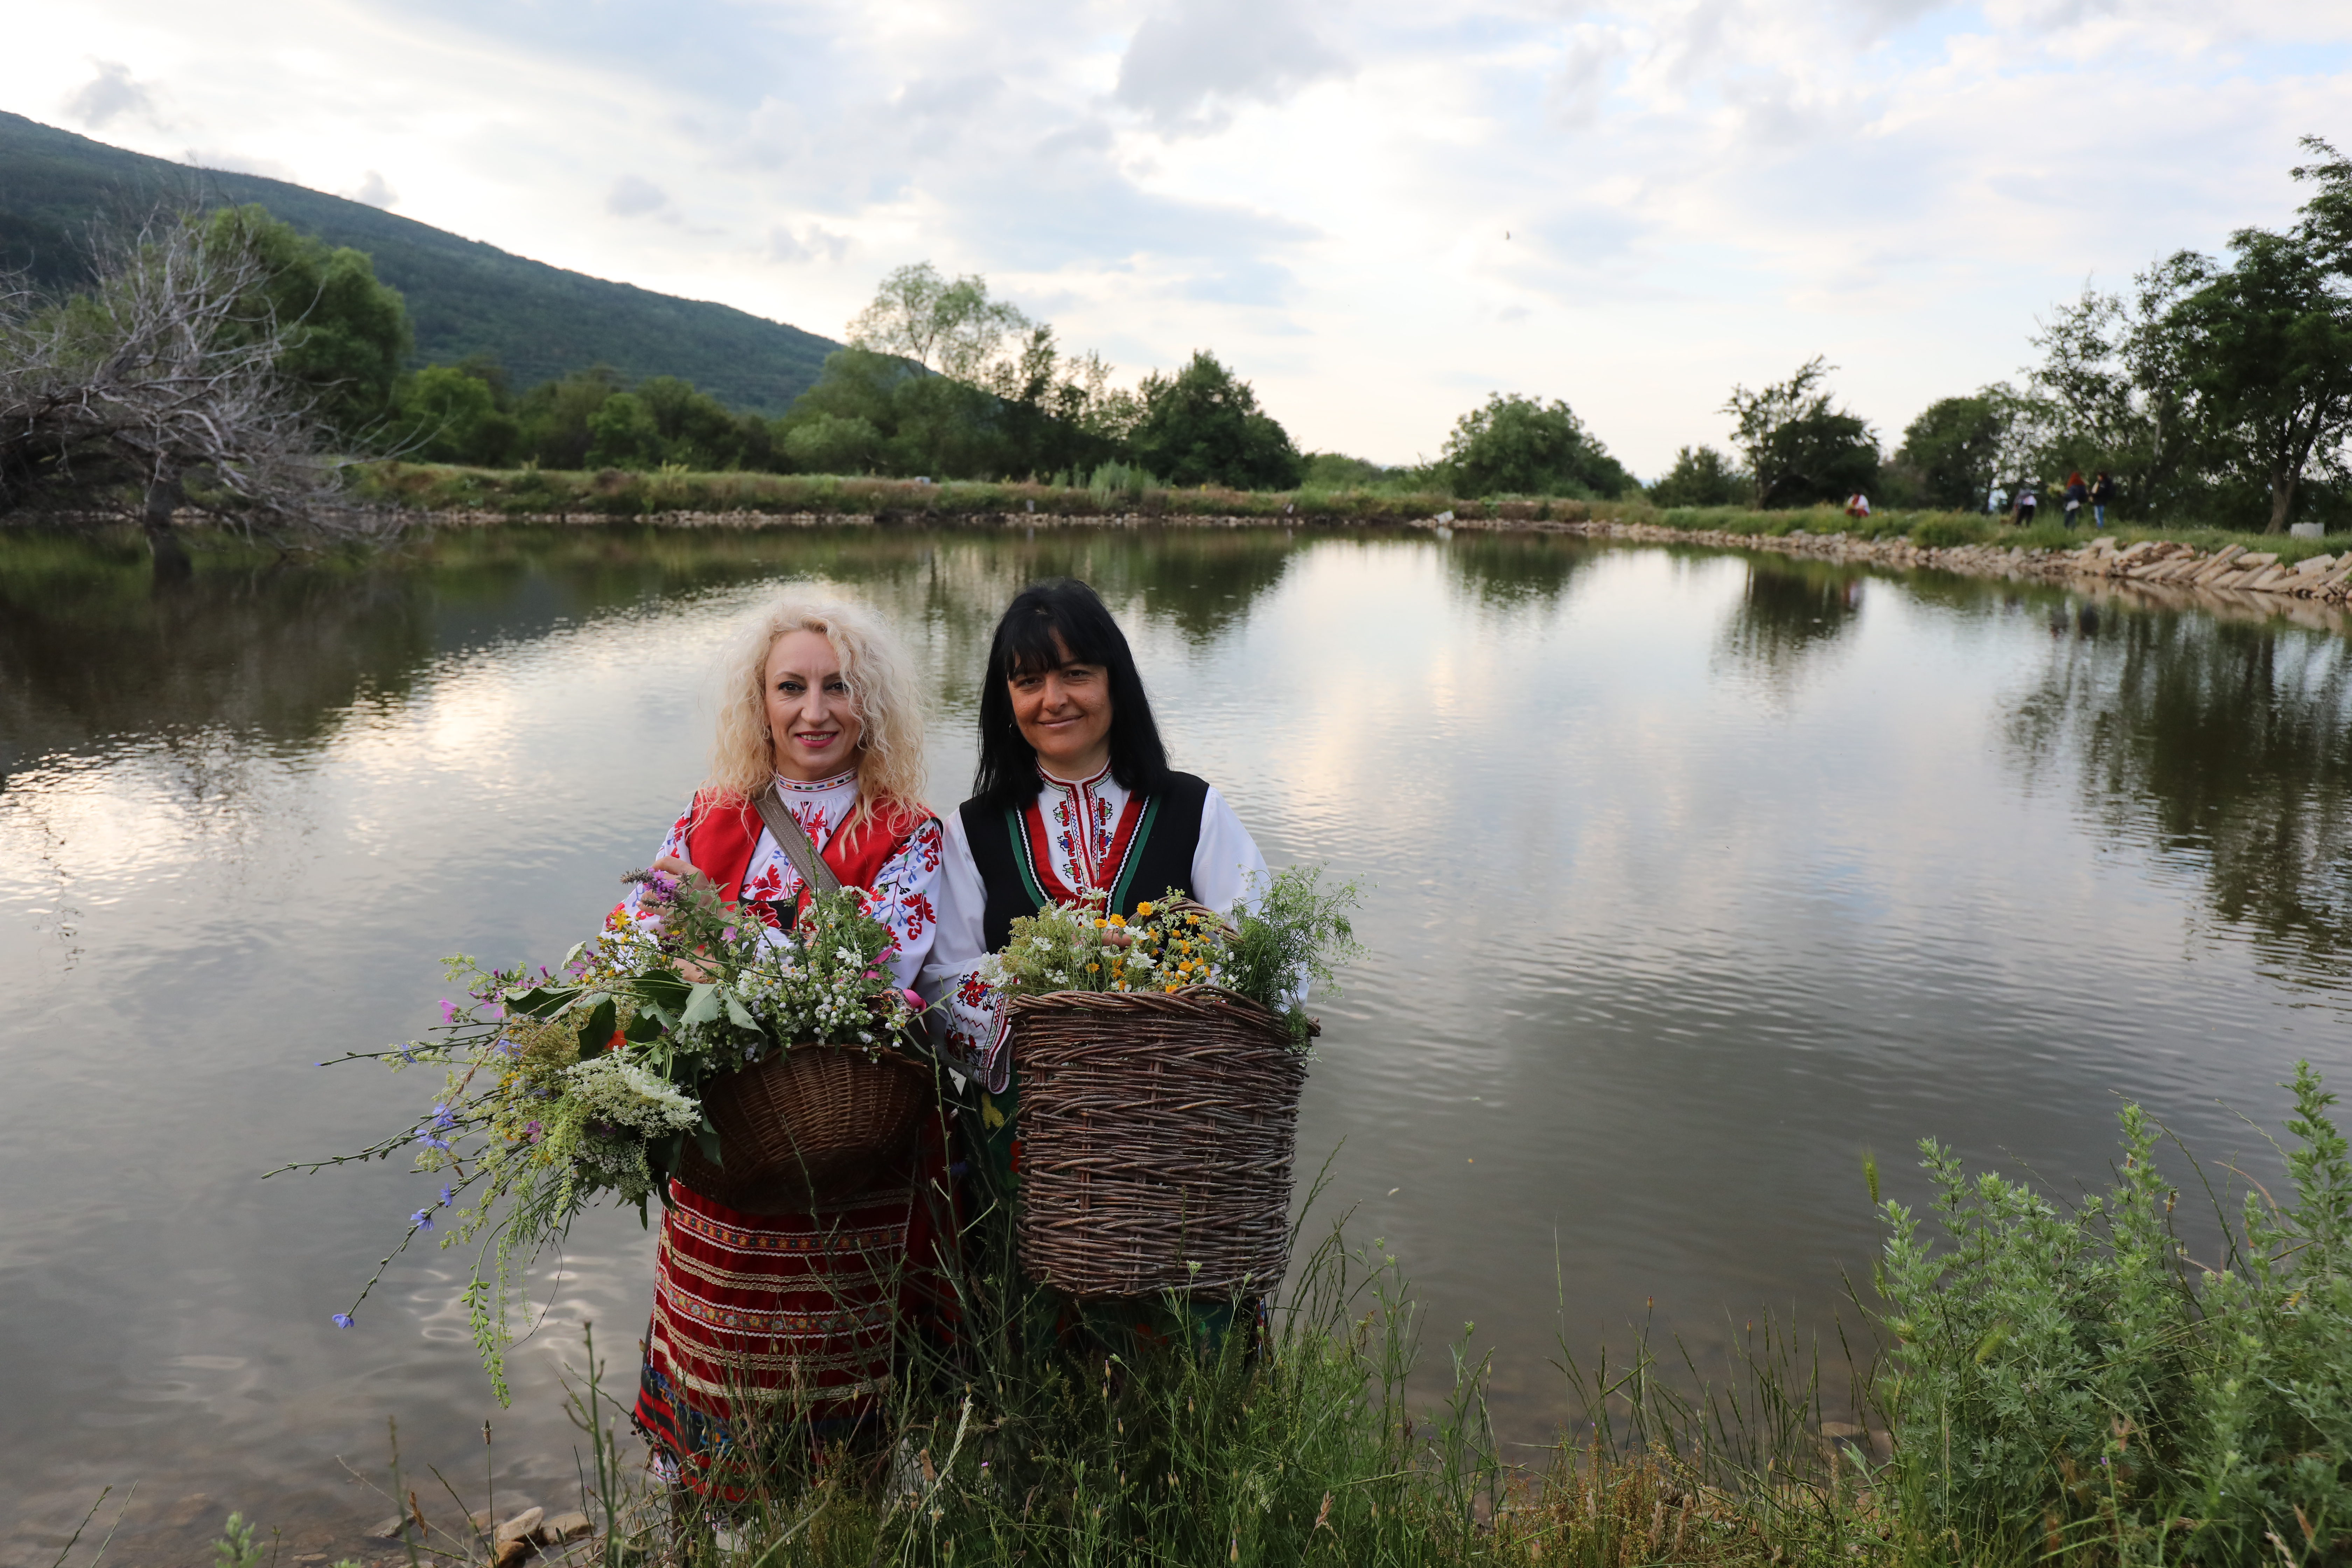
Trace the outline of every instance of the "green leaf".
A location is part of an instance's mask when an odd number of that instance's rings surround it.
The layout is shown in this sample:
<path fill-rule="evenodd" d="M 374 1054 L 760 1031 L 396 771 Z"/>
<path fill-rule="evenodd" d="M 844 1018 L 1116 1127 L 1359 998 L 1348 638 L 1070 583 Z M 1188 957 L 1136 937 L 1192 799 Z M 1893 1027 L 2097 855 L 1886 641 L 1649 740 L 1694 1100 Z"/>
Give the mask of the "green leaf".
<path fill-rule="evenodd" d="M 714 1021 L 720 1016 L 722 993 L 716 983 L 704 983 L 692 987 L 689 998 L 679 1016 L 681 1023 L 688 1026 Z"/>
<path fill-rule="evenodd" d="M 719 1139 L 715 1130 L 711 1128 L 707 1121 L 694 1131 L 694 1135 L 701 1151 L 713 1165 L 723 1166 Z"/>
<path fill-rule="evenodd" d="M 546 1018 L 562 1011 L 579 996 L 582 987 L 542 985 L 507 999 L 507 1007 L 534 1017 Z"/>
<path fill-rule="evenodd" d="M 688 1005 L 694 987 L 678 976 L 663 973 L 654 973 L 639 977 L 631 986 L 632 994 L 646 1005 L 676 1013 Z"/>
<path fill-rule="evenodd" d="M 604 996 L 598 999 L 596 1005 L 589 1011 L 580 1036 L 579 1059 L 589 1060 L 603 1053 L 616 1027 L 616 1006 L 612 997 Z"/>
<path fill-rule="evenodd" d="M 660 1038 L 665 1032 L 665 1022 L 659 1015 L 649 1009 L 642 1009 L 635 1013 L 623 1030 L 625 1037 L 634 1043 L 644 1044 Z"/>
<path fill-rule="evenodd" d="M 730 1018 L 738 1027 L 750 1032 L 759 1033 L 760 1026 L 756 1018 L 732 994 L 725 995 L 725 1008 Z"/>

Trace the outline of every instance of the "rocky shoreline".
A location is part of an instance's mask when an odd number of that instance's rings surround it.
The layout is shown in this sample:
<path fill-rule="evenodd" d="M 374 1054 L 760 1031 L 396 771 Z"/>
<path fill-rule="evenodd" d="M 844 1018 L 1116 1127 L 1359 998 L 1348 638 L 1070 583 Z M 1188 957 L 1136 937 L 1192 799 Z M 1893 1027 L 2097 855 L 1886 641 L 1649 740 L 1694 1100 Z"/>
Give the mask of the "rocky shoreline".
<path fill-rule="evenodd" d="M 2343 607 L 2352 597 L 2352 551 L 2284 564 L 2273 554 L 2235 544 L 2208 552 L 2179 541 L 2147 539 L 2127 545 L 2102 533 L 2077 549 L 2030 550 L 1988 543 L 1939 547 L 1916 544 L 1906 538 L 1851 537 L 1843 533 L 1766 535 L 1675 529 L 1653 524 L 1604 521 L 1525 524 L 1474 519 L 1438 526 L 1550 531 L 1582 537 L 1750 550 L 1906 570 L 1939 570 L 1965 575 L 2063 583 L 2097 591 L 2124 591 L 2141 602 L 2187 604 L 2226 614 L 2279 616 L 2339 633 L 2352 628 Z"/>

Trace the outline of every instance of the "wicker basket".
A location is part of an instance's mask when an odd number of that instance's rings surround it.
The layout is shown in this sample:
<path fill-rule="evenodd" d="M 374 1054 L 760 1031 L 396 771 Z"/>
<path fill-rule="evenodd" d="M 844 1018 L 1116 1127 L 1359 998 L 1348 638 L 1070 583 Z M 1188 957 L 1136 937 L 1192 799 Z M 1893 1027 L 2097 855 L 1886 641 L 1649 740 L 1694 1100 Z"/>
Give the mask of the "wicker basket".
<path fill-rule="evenodd" d="M 719 1137 L 721 1163 L 711 1163 L 692 1138 L 686 1140 L 677 1175 L 688 1186 L 734 1207 L 755 1213 L 798 1212 L 860 1191 L 908 1150 L 934 1093 L 929 1070 L 894 1051 L 870 1056 L 862 1048 L 801 1045 L 751 1066 L 716 1077 L 704 1087 L 703 1106 Z"/>
<path fill-rule="evenodd" d="M 1065 993 L 1013 1001 L 1011 1046 L 1018 1076 L 1017 1122 L 1021 1139 L 1018 1258 L 1029 1276 L 1079 1298 L 1140 1297 L 1172 1291 L 1202 1297 L 1273 1289 L 1286 1268 L 1297 1104 L 1307 1069 L 1279 1020 L 1267 1009 L 1228 992 L 1202 990 L 1178 994 Z"/>

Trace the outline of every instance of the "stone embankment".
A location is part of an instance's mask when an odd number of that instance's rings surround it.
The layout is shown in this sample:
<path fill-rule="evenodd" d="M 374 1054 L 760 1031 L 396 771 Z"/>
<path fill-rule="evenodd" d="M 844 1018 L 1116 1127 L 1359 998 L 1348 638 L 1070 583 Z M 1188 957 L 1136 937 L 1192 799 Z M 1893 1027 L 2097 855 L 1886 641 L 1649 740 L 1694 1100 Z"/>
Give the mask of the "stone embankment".
<path fill-rule="evenodd" d="M 2288 565 L 2273 554 L 2232 545 L 2208 552 L 2178 541 L 2147 540 L 2121 546 L 2113 536 L 2098 535 L 2078 549 L 2030 550 L 1990 543 L 1936 547 L 1896 537 L 1874 539 L 1798 531 L 1780 536 L 1678 530 L 1649 524 L 1596 521 L 1588 523 L 1537 524 L 1538 528 L 1590 537 L 1755 550 L 1914 570 L 1942 570 L 1962 574 L 2060 582 L 2095 580 L 2103 585 L 2148 590 L 2157 597 L 2193 594 L 2209 605 L 2275 613 L 2340 605 L 2352 599 L 2352 553 L 2315 555 Z"/>

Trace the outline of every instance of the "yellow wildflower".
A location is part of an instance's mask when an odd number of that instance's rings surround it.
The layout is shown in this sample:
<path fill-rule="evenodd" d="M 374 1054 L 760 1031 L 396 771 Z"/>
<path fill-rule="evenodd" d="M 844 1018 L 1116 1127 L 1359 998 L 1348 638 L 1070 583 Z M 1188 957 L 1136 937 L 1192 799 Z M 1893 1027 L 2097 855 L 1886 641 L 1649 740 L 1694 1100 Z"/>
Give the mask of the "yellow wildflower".
<path fill-rule="evenodd" d="M 1136 913 L 1139 918 L 1149 918 L 1153 912 L 1155 905 L 1149 900 L 1139 903 Z"/>
<path fill-rule="evenodd" d="M 1108 918 L 1108 923 L 1111 926 L 1123 928 L 1127 922 L 1125 917 L 1113 912 Z"/>

